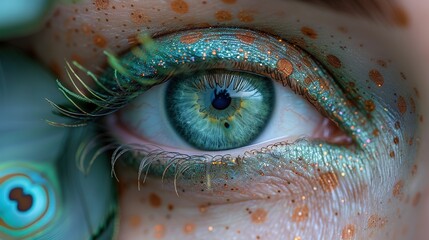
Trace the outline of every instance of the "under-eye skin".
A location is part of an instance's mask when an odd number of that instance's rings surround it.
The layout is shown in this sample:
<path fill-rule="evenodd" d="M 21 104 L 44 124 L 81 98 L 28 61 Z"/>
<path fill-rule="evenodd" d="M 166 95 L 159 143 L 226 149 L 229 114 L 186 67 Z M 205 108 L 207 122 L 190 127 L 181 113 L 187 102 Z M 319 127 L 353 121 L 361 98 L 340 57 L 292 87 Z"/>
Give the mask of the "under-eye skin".
<path fill-rule="evenodd" d="M 153 38 L 141 37 L 141 45 L 118 58 L 107 53 L 111 67 L 100 77 L 92 76 L 97 87 L 93 89 L 85 85 L 88 95 L 76 94 L 61 86 L 61 88 L 72 103 L 71 107 L 54 105 L 64 114 L 77 120 L 76 124 L 84 123 L 100 116 L 108 116 L 105 122 L 115 140 L 104 149 L 113 150 L 112 163 L 122 160 L 138 168 L 139 176 L 161 177 L 168 180 L 180 181 L 182 187 L 199 185 L 213 189 L 220 188 L 227 180 L 229 186 L 251 180 L 256 181 L 264 176 L 272 176 L 290 180 L 286 190 L 310 193 L 313 187 L 312 180 L 321 182 L 321 188 L 327 192 L 338 186 L 338 179 L 358 169 L 362 172 L 354 177 L 354 184 L 358 185 L 363 181 L 370 178 L 372 161 L 391 134 L 387 133 L 382 137 L 378 137 L 371 133 L 377 130 L 377 124 L 386 120 L 377 112 L 372 112 L 370 118 L 363 102 L 359 101 L 353 93 L 345 93 L 341 85 L 333 79 L 323 66 L 305 52 L 281 39 L 257 31 L 231 28 L 192 29 Z M 322 114 L 336 125 L 351 140 L 337 142 L 310 136 L 290 142 L 286 139 L 270 145 L 256 145 L 253 149 L 237 154 L 224 154 L 220 152 L 209 152 L 198 154 L 188 154 L 178 151 L 166 151 L 160 146 L 147 145 L 136 141 L 128 141 L 128 136 L 117 124 L 115 111 L 123 107 L 153 87 L 173 78 L 177 88 L 191 80 L 185 77 L 194 74 L 211 74 L 212 71 L 219 71 L 223 74 L 234 74 L 253 75 L 249 78 L 267 78 L 274 82 L 292 90 L 306 99 Z M 70 67 L 71 76 L 80 81 L 73 69 L 86 70 L 76 63 L 75 68 Z M 220 148 L 221 149 L 240 147 L 244 144 L 238 145 Z"/>

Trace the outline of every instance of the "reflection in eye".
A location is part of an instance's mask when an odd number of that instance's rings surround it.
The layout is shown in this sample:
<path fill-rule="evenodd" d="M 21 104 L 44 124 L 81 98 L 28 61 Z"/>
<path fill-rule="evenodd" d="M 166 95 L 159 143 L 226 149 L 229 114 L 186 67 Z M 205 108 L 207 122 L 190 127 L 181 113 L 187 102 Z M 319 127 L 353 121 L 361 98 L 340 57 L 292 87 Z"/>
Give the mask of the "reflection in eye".
<path fill-rule="evenodd" d="M 125 132 L 119 132 L 112 114 L 107 123 L 116 141 L 109 147 L 116 148 L 112 158 L 114 164 L 120 157 L 125 156 L 126 161 L 139 169 L 139 176 L 143 173 L 168 179 L 176 179 L 180 177 L 187 180 L 184 184 L 195 184 L 213 187 L 220 186 L 225 178 L 239 182 L 248 179 L 254 179 L 257 172 L 271 174 L 282 168 L 282 177 L 296 180 L 302 177 L 313 178 L 324 172 L 329 172 L 329 183 L 338 182 L 334 169 L 341 168 L 343 177 L 350 170 L 363 168 L 362 155 L 372 154 L 368 144 L 375 137 L 369 134 L 376 128 L 366 118 L 364 107 L 351 103 L 323 68 L 304 52 L 274 37 L 249 30 L 233 29 L 200 29 L 163 36 L 153 41 L 149 39 L 142 39 L 143 44 L 118 59 L 108 54 L 111 66 L 101 78 L 93 78 L 99 89 L 86 87 L 91 97 L 75 94 L 62 87 L 76 107 L 57 106 L 62 113 L 85 122 L 97 116 L 106 115 L 125 105 L 154 86 L 182 74 L 190 74 L 195 72 L 224 69 L 233 72 L 245 72 L 269 78 L 285 86 L 289 86 L 295 92 L 302 95 L 352 139 L 351 146 L 319 139 L 307 138 L 299 139 L 293 142 L 279 141 L 273 144 L 233 155 L 226 154 L 213 156 L 208 154 L 189 155 L 176 151 L 166 151 L 158 146 L 146 145 Z M 85 108 L 76 101 L 83 100 L 93 105 Z M 302 162 L 318 167 L 314 169 L 302 168 Z M 337 159 L 347 161 L 346 166 Z M 188 82 L 172 84 L 190 84 Z M 126 155 L 131 151 L 134 155 Z M 80 69 L 84 68 L 76 64 Z M 301 187 L 301 191 L 307 191 Z"/>

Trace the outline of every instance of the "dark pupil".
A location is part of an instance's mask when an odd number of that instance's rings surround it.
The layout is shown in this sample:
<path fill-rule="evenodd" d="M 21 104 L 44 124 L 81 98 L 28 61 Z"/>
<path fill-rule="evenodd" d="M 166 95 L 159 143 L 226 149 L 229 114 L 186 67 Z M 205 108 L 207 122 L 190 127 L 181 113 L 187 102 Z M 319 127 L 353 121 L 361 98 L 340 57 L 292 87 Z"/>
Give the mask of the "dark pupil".
<path fill-rule="evenodd" d="M 226 109 L 230 104 L 231 102 L 231 98 L 229 94 L 226 89 L 220 90 L 218 94 L 217 89 L 214 89 L 214 94 L 215 96 L 213 100 L 212 101 L 212 105 L 215 109 L 222 110 Z"/>

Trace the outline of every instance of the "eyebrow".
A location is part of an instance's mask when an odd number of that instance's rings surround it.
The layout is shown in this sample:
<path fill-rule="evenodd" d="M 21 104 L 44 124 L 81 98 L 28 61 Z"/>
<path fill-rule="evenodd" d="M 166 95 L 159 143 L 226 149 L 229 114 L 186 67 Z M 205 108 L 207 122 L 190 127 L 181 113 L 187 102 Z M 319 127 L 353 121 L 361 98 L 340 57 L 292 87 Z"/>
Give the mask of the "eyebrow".
<path fill-rule="evenodd" d="M 326 0 L 297 0 L 300 2 L 304 2 L 309 4 L 323 7 L 342 13 L 358 16 L 364 17 L 371 20 L 376 21 L 380 21 L 386 23 L 390 25 L 394 25 L 400 27 L 407 27 L 409 23 L 409 18 L 407 13 L 404 8 L 399 5 L 393 0 Z"/>

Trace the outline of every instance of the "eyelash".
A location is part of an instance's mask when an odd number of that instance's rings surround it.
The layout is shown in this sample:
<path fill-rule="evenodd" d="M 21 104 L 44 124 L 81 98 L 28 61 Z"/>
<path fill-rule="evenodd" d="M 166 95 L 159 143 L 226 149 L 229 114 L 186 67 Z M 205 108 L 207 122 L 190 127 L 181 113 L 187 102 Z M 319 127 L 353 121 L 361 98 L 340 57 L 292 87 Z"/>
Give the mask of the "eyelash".
<path fill-rule="evenodd" d="M 310 174 L 308 169 L 300 169 L 301 161 L 314 162 L 319 169 L 332 170 L 330 164 L 342 164 L 334 161 L 336 157 L 347 159 L 348 163 L 347 169 L 359 169 L 363 164 L 358 155 L 371 141 L 369 134 L 373 130 L 373 126 L 365 116 L 363 107 L 350 105 L 349 101 L 327 73 L 302 50 L 296 49 L 282 40 L 265 34 L 243 29 L 216 28 L 190 30 L 161 37 L 155 41 L 146 36 L 141 37 L 141 48 L 135 48 L 128 54 L 119 59 L 106 52 L 111 67 L 100 79 L 75 62 L 74 67 L 90 76 L 99 88 L 93 89 L 84 83 L 69 63 L 68 71 L 72 84 L 78 93 L 73 92 L 60 83 L 59 88 L 70 102 L 72 106 L 60 105 L 50 102 L 61 114 L 79 120 L 70 126 L 79 126 L 102 116 L 106 116 L 121 108 L 139 95 L 153 86 L 165 82 L 173 74 L 201 68 L 193 65 L 195 58 L 206 63 L 205 68 L 227 67 L 237 70 L 256 72 L 291 87 L 294 91 L 305 97 L 323 113 L 336 123 L 353 138 L 355 144 L 347 147 L 331 145 L 321 142 L 302 139 L 292 144 L 279 143 L 262 149 L 246 152 L 244 156 L 232 157 L 228 155 L 214 156 L 193 156 L 160 150 L 148 151 L 146 146 L 128 146 L 110 142 L 102 151 L 114 150 L 112 156 L 112 171 L 118 159 L 130 152 L 144 156 L 138 165 L 140 181 L 141 174 L 145 171 L 145 179 L 148 174 L 174 180 L 176 193 L 177 192 L 176 181 L 178 176 L 192 184 L 201 183 L 207 174 L 214 176 L 220 175 L 235 176 L 234 170 L 238 166 L 246 166 L 247 170 L 244 175 L 252 177 L 252 173 L 263 168 L 258 159 L 264 156 L 268 159 L 276 159 L 286 165 L 285 168 L 295 173 L 300 172 L 304 175 Z M 245 59 L 245 64 L 239 60 L 229 62 L 227 61 L 215 63 L 220 54 L 229 54 L 229 59 Z M 230 46 L 238 45 L 237 52 L 224 51 L 222 44 L 226 39 Z M 80 82 L 92 97 L 87 96 L 79 90 L 74 81 Z M 150 71 L 142 75 L 140 69 L 131 68 L 132 64 Z M 253 46 L 270 46 L 266 53 Z M 315 159 L 305 159 L 303 151 L 313 155 Z M 287 166 L 281 158 L 290 159 Z M 204 48 L 205 44 L 209 44 L 211 48 Z M 183 66 L 176 67 L 181 60 Z M 361 124 L 366 122 L 365 129 Z M 251 53 L 244 57 L 246 52 Z M 214 58 L 214 63 L 209 61 Z M 201 55 L 195 56 L 195 52 Z M 285 158 L 286 153 L 289 157 Z"/>

